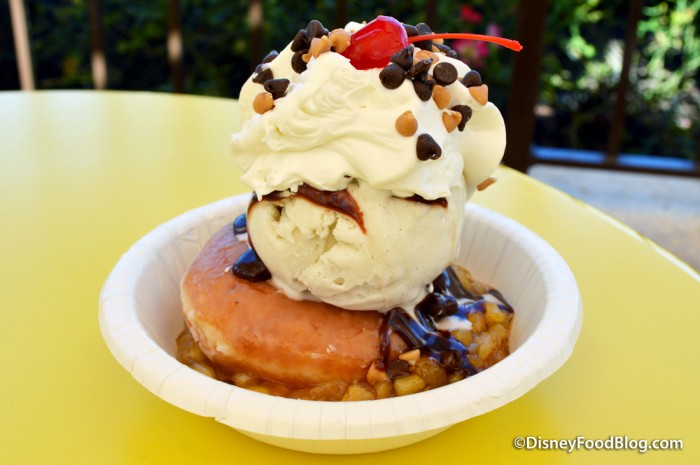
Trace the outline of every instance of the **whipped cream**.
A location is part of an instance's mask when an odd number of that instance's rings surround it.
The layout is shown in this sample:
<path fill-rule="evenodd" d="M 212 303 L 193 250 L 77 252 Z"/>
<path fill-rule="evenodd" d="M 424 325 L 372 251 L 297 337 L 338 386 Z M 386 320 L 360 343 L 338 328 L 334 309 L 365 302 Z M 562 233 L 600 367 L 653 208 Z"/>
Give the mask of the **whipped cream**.
<path fill-rule="evenodd" d="M 406 80 L 396 89 L 385 89 L 379 78 L 380 69 L 356 70 L 344 56 L 330 51 L 310 60 L 306 71 L 300 74 L 291 69 L 291 43 L 268 65 L 275 79 L 284 78 L 291 80 L 285 96 L 274 100 L 274 109 L 258 115 L 252 109 L 253 98 L 265 89 L 250 78 L 243 86 L 239 100 L 243 125 L 241 131 L 232 136 L 231 145 L 235 162 L 244 172 L 241 180 L 260 197 L 274 191 L 295 190 L 302 182 L 322 190 L 342 190 L 354 179 L 362 180 L 375 188 L 386 190 L 398 197 L 420 196 L 428 200 L 447 197 L 454 188 L 465 182 L 468 197 L 473 193 L 477 185 L 489 177 L 498 165 L 505 149 L 505 126 L 499 110 L 490 102 L 482 106 L 458 80 L 446 87 L 452 96 L 447 108 L 457 105 L 469 105 L 473 114 L 463 130 L 447 131 L 442 121 L 442 112 L 433 100 L 423 101 L 418 98 L 410 81 Z M 419 134 L 429 134 L 443 150 L 439 159 L 419 160 L 415 153 Z M 395 128 L 395 120 L 409 109 L 418 121 L 417 133 L 408 137 L 400 135 Z M 471 69 L 460 61 L 438 53 L 439 61 L 455 65 L 460 79 Z M 358 26 L 351 23 L 348 30 Z"/>

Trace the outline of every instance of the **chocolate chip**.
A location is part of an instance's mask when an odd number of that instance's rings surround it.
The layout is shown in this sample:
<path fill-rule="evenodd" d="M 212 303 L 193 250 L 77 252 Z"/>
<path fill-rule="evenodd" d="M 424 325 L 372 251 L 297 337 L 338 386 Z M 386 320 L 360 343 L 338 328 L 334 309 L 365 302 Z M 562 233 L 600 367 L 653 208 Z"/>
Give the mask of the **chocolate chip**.
<path fill-rule="evenodd" d="M 438 51 L 446 54 L 452 50 L 450 47 L 445 44 L 435 43 L 434 45 L 438 50 Z"/>
<path fill-rule="evenodd" d="M 416 25 L 418 31 L 418 35 L 425 35 L 432 34 L 432 31 L 429 26 L 425 23 L 420 23 Z M 414 43 L 415 46 L 424 50 L 432 51 L 433 44 L 432 40 L 426 40 Z"/>
<path fill-rule="evenodd" d="M 417 76 L 423 73 L 427 73 L 431 65 L 433 60 L 430 58 L 426 58 L 421 60 L 415 64 L 407 71 L 406 76 L 407 78 L 412 79 Z"/>
<path fill-rule="evenodd" d="M 302 29 L 298 31 L 292 42 L 291 46 L 291 50 L 295 52 L 302 50 L 307 50 L 310 46 L 310 40 L 307 39 L 306 35 L 306 31 Z"/>
<path fill-rule="evenodd" d="M 419 32 L 416 26 L 408 24 L 402 24 L 407 34 L 407 37 L 410 37 L 419 35 Z"/>
<path fill-rule="evenodd" d="M 308 53 L 308 49 L 303 49 L 295 52 L 291 60 L 291 65 L 294 71 L 300 74 L 305 71 L 307 67 L 307 63 L 303 60 L 302 56 L 307 53 Z"/>
<path fill-rule="evenodd" d="M 247 250 L 241 255 L 238 258 L 232 268 L 232 273 L 238 277 L 253 282 L 265 281 L 271 279 L 271 274 L 264 264 L 257 255 L 252 248 Z"/>
<path fill-rule="evenodd" d="M 416 27 L 419 33 L 419 35 L 424 35 L 433 33 L 430 27 L 427 23 L 425 23 L 421 22 L 416 25 Z"/>
<path fill-rule="evenodd" d="M 264 89 L 272 95 L 274 100 L 284 96 L 286 90 L 290 83 L 289 79 L 280 78 L 282 79 L 273 79 L 269 80 L 264 83 Z"/>
<path fill-rule="evenodd" d="M 458 54 L 455 50 L 451 49 L 450 50 L 446 52 L 446 56 L 452 58 L 456 59 L 458 58 Z"/>
<path fill-rule="evenodd" d="M 435 292 L 431 292 L 420 304 L 420 308 L 426 311 L 432 318 L 437 319 L 447 316 L 454 315 L 458 310 L 458 303 L 454 297 Z"/>
<path fill-rule="evenodd" d="M 467 87 L 478 86 L 483 84 L 480 74 L 476 70 L 471 70 L 466 73 L 461 82 Z"/>
<path fill-rule="evenodd" d="M 404 82 L 405 78 L 405 72 L 402 67 L 393 63 L 391 63 L 384 68 L 383 68 L 379 75 L 379 78 L 383 86 L 388 89 L 396 89 Z"/>
<path fill-rule="evenodd" d="M 457 80 L 458 74 L 457 70 L 454 65 L 446 62 L 439 62 L 433 69 L 433 77 L 437 84 L 444 86 L 451 84 Z"/>
<path fill-rule="evenodd" d="M 244 213 L 236 217 L 232 225 L 233 227 L 233 231 L 234 235 L 243 234 L 247 232 L 247 215 Z"/>
<path fill-rule="evenodd" d="M 263 58 L 262 63 L 267 64 L 265 63 L 269 63 L 275 59 L 279 54 L 276 50 L 272 50 Z"/>
<path fill-rule="evenodd" d="M 431 160 L 435 160 L 440 158 L 442 152 L 440 147 L 434 139 L 428 134 L 422 134 L 418 136 L 416 149 L 418 159 L 422 161 Z"/>
<path fill-rule="evenodd" d="M 306 28 L 306 37 L 310 42 L 314 38 L 320 37 L 329 34 L 329 31 L 324 27 L 320 21 L 316 20 L 311 20 L 308 24 Z"/>
<path fill-rule="evenodd" d="M 387 368 L 387 374 L 388 378 L 392 380 L 398 378 L 406 376 L 410 373 L 410 364 L 408 361 L 397 359 L 390 361 Z"/>
<path fill-rule="evenodd" d="M 261 84 L 273 78 L 273 74 L 267 65 L 262 64 L 257 66 L 255 72 L 257 73 L 255 77 L 251 80 L 256 83 Z"/>
<path fill-rule="evenodd" d="M 452 106 L 451 110 L 459 112 L 462 116 L 459 124 L 458 125 L 458 129 L 460 132 L 464 130 L 466 124 L 472 116 L 472 110 L 469 106 L 465 105 L 457 105 L 453 107 Z"/>
<path fill-rule="evenodd" d="M 427 78 L 427 75 L 422 75 L 412 80 L 412 81 L 416 95 L 423 101 L 427 101 L 431 99 L 434 86 L 435 86 L 435 81 Z"/>
<path fill-rule="evenodd" d="M 409 46 L 393 54 L 390 58 L 390 62 L 400 66 L 405 70 L 410 69 L 413 65 L 413 60 L 414 48 L 411 44 Z"/>

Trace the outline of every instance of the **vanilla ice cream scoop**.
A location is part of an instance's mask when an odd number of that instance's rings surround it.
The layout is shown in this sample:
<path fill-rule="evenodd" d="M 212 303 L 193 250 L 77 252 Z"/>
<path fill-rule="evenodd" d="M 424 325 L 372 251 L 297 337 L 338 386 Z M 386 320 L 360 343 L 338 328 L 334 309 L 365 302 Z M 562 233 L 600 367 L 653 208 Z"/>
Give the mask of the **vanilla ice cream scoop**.
<path fill-rule="evenodd" d="M 239 100 L 244 127 L 230 140 L 235 162 L 245 172 L 241 179 L 256 195 L 248 214 L 248 233 L 254 250 L 271 273 L 273 283 L 291 298 L 319 300 L 347 309 L 386 311 L 397 306 L 410 307 L 424 298 L 432 281 L 457 256 L 464 204 L 482 182 L 486 181 L 500 162 L 505 148 L 505 127 L 499 110 L 487 100 L 487 88 L 467 65 L 440 52 L 409 45 L 394 55 L 384 68 L 357 69 L 350 59 L 326 45 L 328 34 L 315 28 L 310 38 L 298 37 L 271 61 L 260 66 L 243 87 Z M 363 27 L 355 22 L 346 27 L 346 35 Z M 319 195 L 335 199 L 338 203 L 319 201 Z"/>

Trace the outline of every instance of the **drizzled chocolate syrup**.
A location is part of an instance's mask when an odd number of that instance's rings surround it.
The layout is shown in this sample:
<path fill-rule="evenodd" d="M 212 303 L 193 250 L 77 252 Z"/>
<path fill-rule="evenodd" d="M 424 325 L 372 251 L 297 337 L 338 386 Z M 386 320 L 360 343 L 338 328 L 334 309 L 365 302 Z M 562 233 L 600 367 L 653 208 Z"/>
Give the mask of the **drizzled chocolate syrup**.
<path fill-rule="evenodd" d="M 391 334 L 395 333 L 400 336 L 410 349 L 419 349 L 422 355 L 431 357 L 441 363 L 448 372 L 462 371 L 470 377 L 478 371 L 468 360 L 468 349 L 448 331 L 437 329 L 435 322 L 445 317 L 452 316 L 465 320 L 473 312 L 484 312 L 486 301 L 484 297 L 469 292 L 461 283 L 453 268 L 449 267 L 432 282 L 433 290 L 415 308 L 412 315 L 402 308 L 395 308 L 384 314 L 379 331 L 381 356 L 377 363 L 377 368 L 386 370 L 389 366 L 390 340 Z M 263 196 L 262 200 L 273 201 L 293 195 L 299 195 L 321 206 L 333 209 L 354 219 L 364 232 L 363 216 L 356 201 L 347 189 L 338 191 L 322 191 L 306 185 L 300 185 L 296 193 L 274 192 Z M 240 256 L 232 268 L 234 274 L 240 278 L 255 282 L 270 279 L 270 273 L 255 252 L 252 246 Z M 233 234 L 242 234 L 247 231 L 246 214 L 241 214 L 233 223 Z M 498 291 L 490 289 L 491 301 L 495 301 L 500 308 L 512 313 L 512 309 Z M 447 207 L 446 198 L 429 201 L 415 195 L 404 200 Z M 257 198 L 254 194 L 247 211 L 250 211 L 258 202 Z"/>
<path fill-rule="evenodd" d="M 433 281 L 433 292 L 417 305 L 414 311 L 415 319 L 402 308 L 394 308 L 384 316 L 380 332 L 382 368 L 387 368 L 389 355 L 389 340 L 392 333 L 398 334 L 411 349 L 420 349 L 422 355 L 428 356 L 442 363 L 448 372 L 463 371 L 470 376 L 478 372 L 467 359 L 468 349 L 447 331 L 436 329 L 435 321 L 448 316 L 453 316 L 465 320 L 473 312 L 484 312 L 486 300 L 483 296 L 478 296 L 468 291 L 461 283 L 452 267 L 448 267 Z M 500 309 L 513 313 L 512 308 L 496 290 L 490 290 L 488 294 L 492 295 Z"/>

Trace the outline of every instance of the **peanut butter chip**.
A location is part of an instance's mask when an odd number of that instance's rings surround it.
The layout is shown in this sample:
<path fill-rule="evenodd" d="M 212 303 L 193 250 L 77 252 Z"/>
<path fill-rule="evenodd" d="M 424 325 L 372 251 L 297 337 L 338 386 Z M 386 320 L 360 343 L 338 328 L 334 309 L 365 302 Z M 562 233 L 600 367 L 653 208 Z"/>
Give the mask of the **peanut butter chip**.
<path fill-rule="evenodd" d="M 271 93 L 265 92 L 261 92 L 254 97 L 253 104 L 253 108 L 256 113 L 261 114 L 266 112 L 274 107 L 273 97 Z"/>
<path fill-rule="evenodd" d="M 460 112 L 451 110 L 446 110 L 442 115 L 443 124 L 448 132 L 452 132 L 459 124 L 462 118 L 462 114 Z"/>
<path fill-rule="evenodd" d="M 477 185 L 477 189 L 478 191 L 482 191 L 497 181 L 497 179 L 492 177 L 488 178 Z"/>
<path fill-rule="evenodd" d="M 432 97 L 439 109 L 443 109 L 447 107 L 451 99 L 451 95 L 449 91 L 444 87 L 440 85 L 434 85 Z"/>
<path fill-rule="evenodd" d="M 403 136 L 409 137 L 415 134 L 418 128 L 418 124 L 416 119 L 411 111 L 409 110 L 400 115 L 396 120 L 395 125 L 397 132 Z"/>
<path fill-rule="evenodd" d="M 468 89 L 472 97 L 483 106 L 488 102 L 488 86 L 485 84 L 481 84 L 483 85 L 470 87 Z"/>
<path fill-rule="evenodd" d="M 331 45 L 336 53 L 343 53 L 347 49 L 350 44 L 350 34 L 343 29 L 336 29 L 330 32 L 329 38 Z"/>

